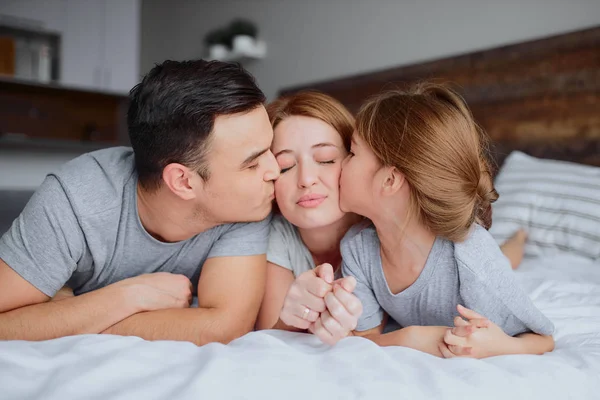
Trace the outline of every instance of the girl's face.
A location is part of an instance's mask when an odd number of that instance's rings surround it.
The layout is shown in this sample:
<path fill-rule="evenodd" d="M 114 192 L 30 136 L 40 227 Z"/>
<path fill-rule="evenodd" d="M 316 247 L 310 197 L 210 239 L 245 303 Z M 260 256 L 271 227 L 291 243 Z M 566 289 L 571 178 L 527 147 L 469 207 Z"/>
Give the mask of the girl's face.
<path fill-rule="evenodd" d="M 339 184 L 342 162 L 347 154 L 340 134 L 332 127 L 319 119 L 302 116 L 290 116 L 281 121 L 274 130 L 274 138 L 271 149 L 281 170 L 281 174 L 275 183 L 275 193 L 277 204 L 283 216 L 292 224 L 302 229 L 310 229 L 327 226 L 340 220 L 344 215 L 339 206 Z"/>
<path fill-rule="evenodd" d="M 382 169 L 379 161 L 375 155 L 359 136 L 355 133 L 352 138 L 351 150 L 344 162 L 340 179 L 340 209 L 346 212 L 352 212 L 370 218 L 377 212 L 377 208 L 380 200 L 378 195 L 380 192 L 378 183 L 380 180 L 379 173 Z"/>

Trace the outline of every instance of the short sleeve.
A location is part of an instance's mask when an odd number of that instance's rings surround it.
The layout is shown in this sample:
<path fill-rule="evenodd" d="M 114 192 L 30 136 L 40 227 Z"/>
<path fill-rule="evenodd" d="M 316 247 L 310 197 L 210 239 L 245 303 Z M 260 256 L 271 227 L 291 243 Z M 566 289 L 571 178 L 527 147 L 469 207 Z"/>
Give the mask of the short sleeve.
<path fill-rule="evenodd" d="M 32 197 L 20 215 L 13 223 L 10 229 L 0 238 L 0 258 L 10 267 L 22 277 L 46 295 L 52 297 L 70 278 L 83 254 L 85 246 L 84 236 L 71 204 L 60 183 L 54 176 L 50 175 L 44 181 Z"/>
<path fill-rule="evenodd" d="M 272 219 L 268 243 L 267 256 L 267 261 L 287 269 L 293 272 L 289 246 L 290 232 L 288 232 L 291 226 L 286 226 L 286 222 L 282 220 L 282 217 L 276 216 Z"/>
<path fill-rule="evenodd" d="M 348 276 L 352 276 L 356 279 L 357 283 L 354 293 L 361 302 L 363 307 L 363 312 L 359 318 L 356 331 L 365 331 L 380 326 L 384 318 L 384 312 L 379 303 L 372 288 L 372 285 L 365 272 L 366 265 L 361 265 L 358 254 L 365 254 L 364 249 L 358 249 L 359 238 L 352 238 L 354 239 L 343 243 L 341 247 L 343 261 L 342 262 L 342 273 L 344 277 Z"/>
<path fill-rule="evenodd" d="M 230 226 L 228 230 L 219 237 L 212 246 L 207 258 L 220 257 L 243 256 L 249 256 L 266 254 L 270 230 L 271 214 L 268 217 L 258 222 L 244 223 L 235 223 Z"/>

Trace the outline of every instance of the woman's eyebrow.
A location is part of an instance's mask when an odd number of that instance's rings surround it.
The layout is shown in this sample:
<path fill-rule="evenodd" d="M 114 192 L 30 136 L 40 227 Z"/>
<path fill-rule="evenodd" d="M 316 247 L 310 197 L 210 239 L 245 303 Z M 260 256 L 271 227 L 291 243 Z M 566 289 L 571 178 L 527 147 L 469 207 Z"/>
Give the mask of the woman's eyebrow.
<path fill-rule="evenodd" d="M 280 151 L 273 155 L 276 157 L 277 157 L 282 154 L 291 153 L 292 153 L 292 150 L 288 149 L 284 149 Z"/>
<path fill-rule="evenodd" d="M 329 147 L 337 147 L 335 148 L 339 147 L 335 145 L 335 144 L 327 142 L 322 142 L 324 143 L 319 143 L 312 146 L 312 148 Z"/>

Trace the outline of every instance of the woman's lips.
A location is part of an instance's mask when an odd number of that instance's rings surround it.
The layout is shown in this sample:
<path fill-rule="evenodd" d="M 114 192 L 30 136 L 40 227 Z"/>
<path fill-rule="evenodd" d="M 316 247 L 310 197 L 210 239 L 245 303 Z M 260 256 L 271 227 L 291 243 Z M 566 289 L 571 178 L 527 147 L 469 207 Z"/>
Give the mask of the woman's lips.
<path fill-rule="evenodd" d="M 303 196 L 298 200 L 297 204 L 301 207 L 308 208 L 313 208 L 319 206 L 326 198 L 326 196 L 322 195 L 313 194 L 308 195 Z"/>

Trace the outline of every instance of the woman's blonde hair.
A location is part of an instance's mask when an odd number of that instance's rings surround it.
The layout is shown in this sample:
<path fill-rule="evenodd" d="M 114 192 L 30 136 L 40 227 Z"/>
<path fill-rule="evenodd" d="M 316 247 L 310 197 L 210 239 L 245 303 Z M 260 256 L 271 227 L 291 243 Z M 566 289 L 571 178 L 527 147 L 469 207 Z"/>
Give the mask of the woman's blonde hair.
<path fill-rule="evenodd" d="M 464 241 L 472 224 L 476 222 L 488 229 L 491 225 L 491 204 L 499 197 L 494 187 L 487 155 L 487 137 L 475 122 L 466 104 L 459 94 L 445 86 L 431 83 L 419 83 L 404 91 L 393 90 L 377 95 L 364 104 L 357 116 L 356 125 L 357 133 L 374 153 L 383 165 L 396 167 L 405 177 L 411 190 L 410 216 L 415 216 L 436 234 L 455 242 Z"/>
<path fill-rule="evenodd" d="M 330 96 L 320 92 L 314 91 L 303 91 L 291 95 L 282 97 L 274 101 L 267 106 L 267 110 L 273 130 L 286 118 L 292 116 L 304 116 L 318 119 L 333 127 L 340 134 L 347 152 L 350 148 L 351 139 L 354 129 L 354 119 L 351 113 L 338 101 Z"/>

